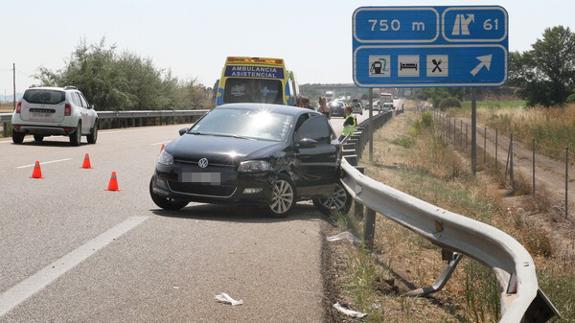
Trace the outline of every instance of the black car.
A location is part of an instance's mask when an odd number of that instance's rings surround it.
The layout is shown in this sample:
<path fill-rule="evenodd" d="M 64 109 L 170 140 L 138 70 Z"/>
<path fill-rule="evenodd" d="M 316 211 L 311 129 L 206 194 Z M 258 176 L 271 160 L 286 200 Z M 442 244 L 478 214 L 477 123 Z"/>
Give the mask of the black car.
<path fill-rule="evenodd" d="M 317 112 L 306 109 L 280 105 L 258 104 L 226 104 L 213 109 L 188 129 L 180 129 L 181 136 L 167 145 L 161 154 L 150 184 L 151 199 L 160 207 L 169 210 L 177 210 L 186 206 L 189 202 L 253 204 L 266 206 L 272 215 L 283 216 L 290 212 L 297 201 L 312 199 L 317 207 L 325 213 L 335 210 L 347 213 L 352 199 L 339 182 L 340 174 L 341 148 L 325 116 Z"/>

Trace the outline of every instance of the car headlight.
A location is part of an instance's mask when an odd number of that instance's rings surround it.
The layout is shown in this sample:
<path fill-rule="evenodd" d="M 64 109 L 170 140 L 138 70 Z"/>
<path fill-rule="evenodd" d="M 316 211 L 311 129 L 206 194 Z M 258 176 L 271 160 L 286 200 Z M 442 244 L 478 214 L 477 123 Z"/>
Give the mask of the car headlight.
<path fill-rule="evenodd" d="M 161 153 L 157 162 L 163 165 L 170 166 L 174 164 L 174 159 L 172 155 L 170 154 L 164 149 Z"/>
<path fill-rule="evenodd" d="M 271 165 L 269 162 L 265 161 L 258 160 L 254 160 L 252 161 L 245 161 L 241 163 L 238 169 L 238 172 L 248 172 L 246 173 L 262 172 L 271 170 Z"/>

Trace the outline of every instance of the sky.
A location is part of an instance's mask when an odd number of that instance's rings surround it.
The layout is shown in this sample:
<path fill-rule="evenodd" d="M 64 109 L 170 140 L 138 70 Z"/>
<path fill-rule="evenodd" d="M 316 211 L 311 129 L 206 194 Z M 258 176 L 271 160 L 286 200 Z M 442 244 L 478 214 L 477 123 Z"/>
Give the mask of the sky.
<path fill-rule="evenodd" d="M 284 58 L 288 69 L 295 71 L 299 83 L 352 83 L 351 15 L 360 6 L 462 5 L 500 5 L 507 9 L 509 16 L 509 46 L 511 51 L 527 51 L 547 27 L 563 25 L 575 30 L 575 0 L 547 0 L 465 1 L 435 0 L 404 1 L 394 0 L 376 1 L 324 0 L 320 1 L 306 0 L 276 1 L 228 0 L 212 1 L 166 0 L 159 1 L 99 0 L 70 1 L 66 0 L 36 1 L 2 0 L 0 19 L 0 96 L 12 93 L 12 63 L 16 64 L 17 92 L 21 92 L 30 85 L 38 82 L 33 77 L 41 66 L 54 70 L 61 69 L 80 42 L 96 43 L 105 37 L 107 44 L 114 44 L 122 51 L 128 51 L 152 60 L 157 67 L 171 70 L 173 75 L 183 79 L 194 79 L 211 87 L 219 76 L 227 56 L 255 56 Z"/>

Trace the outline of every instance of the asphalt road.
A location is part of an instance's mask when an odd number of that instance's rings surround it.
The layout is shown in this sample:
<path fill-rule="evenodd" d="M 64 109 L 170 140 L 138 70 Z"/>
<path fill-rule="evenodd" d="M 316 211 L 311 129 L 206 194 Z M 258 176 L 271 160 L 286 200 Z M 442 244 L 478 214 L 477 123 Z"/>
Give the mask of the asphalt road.
<path fill-rule="evenodd" d="M 101 131 L 98 144 L 69 147 L 66 138 L 52 137 L 40 146 L 28 141 L 23 145 L 13 145 L 7 138 L 0 141 L 0 322 L 91 321 L 123 322 L 128 321 L 185 321 L 316 322 L 322 320 L 321 233 L 321 215 L 310 204 L 302 203 L 290 217 L 280 220 L 267 217 L 261 210 L 200 204 L 193 203 L 179 213 L 160 211 L 149 198 L 148 185 L 161 144 L 175 138 L 181 125 Z M 244 301 L 243 305 L 234 307 L 216 302 L 214 296 L 222 292 Z M 112 170 L 117 172 L 121 192 L 104 191 Z M 42 163 L 43 180 L 29 179 L 35 159 Z M 84 153 L 90 153 L 93 169 L 80 169 Z M 334 118 L 331 122 L 337 132 L 341 131 L 342 118 Z"/>

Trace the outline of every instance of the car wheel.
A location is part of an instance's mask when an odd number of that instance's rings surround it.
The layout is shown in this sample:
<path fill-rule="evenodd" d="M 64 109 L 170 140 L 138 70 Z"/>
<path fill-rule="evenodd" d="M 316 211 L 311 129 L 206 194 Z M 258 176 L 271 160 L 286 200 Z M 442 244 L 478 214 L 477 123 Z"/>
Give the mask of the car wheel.
<path fill-rule="evenodd" d="M 92 129 L 91 130 L 90 134 L 87 137 L 87 142 L 90 144 L 95 144 L 97 140 L 98 134 L 98 121 L 96 120 Z"/>
<path fill-rule="evenodd" d="M 44 138 L 44 136 L 42 135 L 34 135 L 34 139 L 36 143 L 42 143 L 42 142 Z"/>
<path fill-rule="evenodd" d="M 22 133 L 13 131 L 12 135 L 12 139 L 14 144 L 22 144 L 25 136 L 25 133 Z"/>
<path fill-rule="evenodd" d="M 157 177 L 153 176 L 150 181 L 149 188 L 150 195 L 154 203 L 159 207 L 165 210 L 176 211 L 181 209 L 186 206 L 190 202 L 183 200 L 177 199 L 163 196 L 156 194 L 153 190 L 154 183 L 156 178 Z"/>
<path fill-rule="evenodd" d="M 82 137 L 81 130 L 81 122 L 79 122 L 76 129 L 73 133 L 69 135 L 70 141 L 70 145 L 73 146 L 79 146 L 81 142 L 81 135 Z"/>
<path fill-rule="evenodd" d="M 286 176 L 281 176 L 274 181 L 272 189 L 272 196 L 268 208 L 271 214 L 276 217 L 286 217 L 296 204 L 296 193 L 295 188 L 291 180 Z"/>
<path fill-rule="evenodd" d="M 351 207 L 352 198 L 342 185 L 338 183 L 335 188 L 332 194 L 324 198 L 314 199 L 313 202 L 316 207 L 325 215 L 330 215 L 334 212 L 342 213 L 343 214 L 348 213 Z"/>

